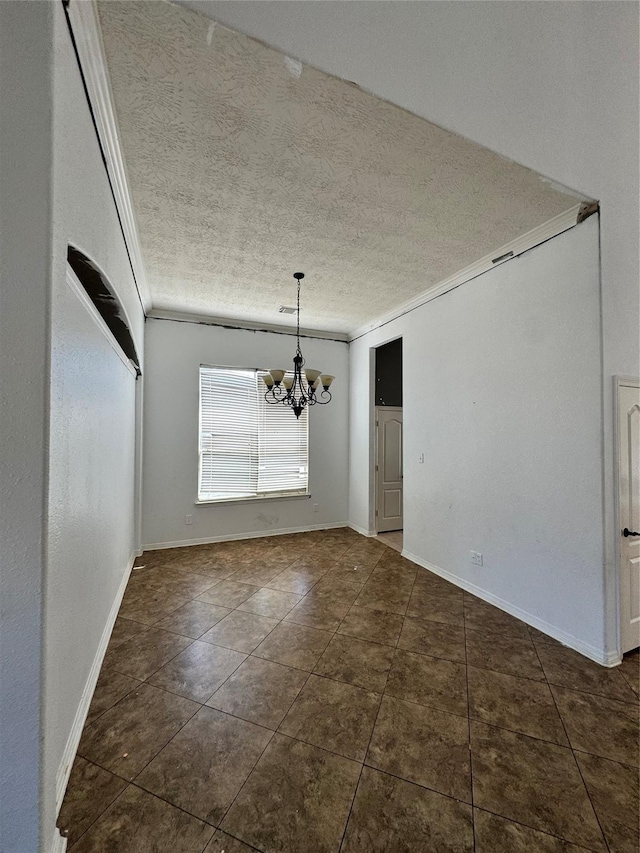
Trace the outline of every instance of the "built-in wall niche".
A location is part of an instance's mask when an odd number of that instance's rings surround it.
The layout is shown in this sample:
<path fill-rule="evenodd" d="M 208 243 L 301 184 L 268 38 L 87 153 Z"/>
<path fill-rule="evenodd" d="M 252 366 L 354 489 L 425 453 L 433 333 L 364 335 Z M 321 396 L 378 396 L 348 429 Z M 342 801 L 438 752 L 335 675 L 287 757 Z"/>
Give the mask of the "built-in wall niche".
<path fill-rule="evenodd" d="M 403 407 L 402 395 L 402 338 L 399 338 L 377 348 L 375 352 L 375 406 L 383 406 Z"/>
<path fill-rule="evenodd" d="M 93 261 L 72 245 L 68 245 L 67 260 L 70 267 L 124 354 L 129 359 L 136 371 L 137 375 L 141 375 L 140 362 L 125 311 L 113 287 L 101 269 Z"/>

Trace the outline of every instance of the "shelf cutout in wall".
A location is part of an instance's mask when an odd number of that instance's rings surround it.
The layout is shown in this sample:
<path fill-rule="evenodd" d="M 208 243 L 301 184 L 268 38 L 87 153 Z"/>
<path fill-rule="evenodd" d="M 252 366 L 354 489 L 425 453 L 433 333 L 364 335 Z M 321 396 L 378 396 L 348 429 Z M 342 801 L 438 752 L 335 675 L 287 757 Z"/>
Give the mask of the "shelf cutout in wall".
<path fill-rule="evenodd" d="M 140 363 L 124 309 L 109 281 L 99 267 L 78 249 L 69 244 L 67 260 L 84 289 L 125 355 L 133 364 L 138 375 L 141 375 Z"/>

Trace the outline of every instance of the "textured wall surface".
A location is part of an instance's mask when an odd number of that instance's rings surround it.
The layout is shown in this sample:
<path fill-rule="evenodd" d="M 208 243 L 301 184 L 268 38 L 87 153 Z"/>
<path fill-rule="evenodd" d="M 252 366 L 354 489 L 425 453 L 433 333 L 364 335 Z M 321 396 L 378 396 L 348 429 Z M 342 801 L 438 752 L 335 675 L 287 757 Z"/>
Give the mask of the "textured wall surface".
<path fill-rule="evenodd" d="M 46 843 L 55 823 L 56 786 L 66 748 L 112 606 L 137 545 L 134 532 L 135 456 L 135 381 L 92 318 L 65 281 L 68 242 L 77 246 L 105 272 L 125 311 L 140 356 L 143 352 L 144 320 L 61 5 L 55 3 L 53 80 L 54 120 L 51 288 L 51 368 L 49 394 L 49 468 L 47 564 L 43 580 L 45 625 L 43 650 L 45 683 L 43 702 L 44 763 L 42 820 Z"/>
<path fill-rule="evenodd" d="M 374 527 L 370 513 L 373 476 L 369 448 L 372 435 L 371 410 L 370 349 L 401 333 L 404 352 L 404 548 L 409 554 L 440 568 L 540 620 L 585 652 L 605 656 L 603 571 L 602 488 L 598 251 L 598 220 L 594 218 L 412 312 L 351 344 L 350 520 L 365 529 Z M 484 554 L 483 567 L 470 564 L 470 549 Z"/>
<path fill-rule="evenodd" d="M 290 276 L 296 267 L 305 271 L 304 325 L 346 332 L 391 309 L 575 204 L 576 198 L 557 191 L 535 173 L 336 78 L 304 65 L 298 77 L 281 53 L 173 4 L 152 2 L 105 3 L 98 5 L 126 162 L 154 307 L 273 322 L 287 320 L 276 312 L 295 297 Z"/>
<path fill-rule="evenodd" d="M 42 672 L 42 585 L 45 544 L 47 410 L 51 221 L 52 98 L 51 83 L 53 3 L 0 3 L 0 51 L 2 155 L 0 159 L 0 555 L 0 852 L 5 853 L 35 853 L 39 847 L 42 761 L 40 739 Z"/>
<path fill-rule="evenodd" d="M 194 505 L 197 498 L 199 365 L 242 367 L 265 367 L 291 364 L 295 349 L 295 336 L 230 330 L 218 327 L 161 320 L 148 320 L 146 326 L 146 354 L 144 464 L 143 537 L 146 545 L 195 540 L 207 541 L 219 537 L 284 530 L 347 521 L 349 356 L 347 343 L 303 338 L 302 348 L 307 364 L 337 376 L 332 386 L 333 399 L 328 405 L 311 408 L 309 416 L 309 499 L 272 499 L 220 505 Z M 185 515 L 193 515 L 193 524 L 185 525 Z"/>

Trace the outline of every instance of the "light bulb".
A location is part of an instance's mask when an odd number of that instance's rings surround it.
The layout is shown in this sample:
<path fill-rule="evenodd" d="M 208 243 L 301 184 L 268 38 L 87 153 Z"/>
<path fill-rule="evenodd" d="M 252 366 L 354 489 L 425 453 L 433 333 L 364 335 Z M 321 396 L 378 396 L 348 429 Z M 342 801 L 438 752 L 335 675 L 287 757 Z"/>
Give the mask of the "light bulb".
<path fill-rule="evenodd" d="M 283 386 L 284 384 L 285 389 L 290 390 L 293 384 L 293 378 L 291 377 L 285 377 L 283 381 Z"/>
<path fill-rule="evenodd" d="M 273 378 L 275 385 L 279 385 L 283 378 L 285 374 L 285 370 L 275 369 L 270 369 L 270 373 Z"/>
<path fill-rule="evenodd" d="M 313 385 L 316 379 L 320 376 L 321 372 L 320 370 L 310 369 L 305 369 L 305 374 L 307 381 L 309 385 Z"/>
<path fill-rule="evenodd" d="M 273 387 L 274 383 L 274 381 L 273 376 L 269 373 L 268 373 L 262 377 L 265 384 L 268 388 L 269 388 Z"/>
<path fill-rule="evenodd" d="M 335 377 L 331 375 L 323 375 L 319 378 L 325 390 L 327 390 L 331 384 Z"/>

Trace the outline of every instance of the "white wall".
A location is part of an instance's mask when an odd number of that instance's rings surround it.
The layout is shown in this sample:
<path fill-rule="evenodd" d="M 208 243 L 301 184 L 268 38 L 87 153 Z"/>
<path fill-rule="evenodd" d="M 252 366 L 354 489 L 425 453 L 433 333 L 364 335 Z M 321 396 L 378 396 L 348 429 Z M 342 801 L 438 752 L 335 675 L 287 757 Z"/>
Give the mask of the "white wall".
<path fill-rule="evenodd" d="M 272 367 L 291 363 L 295 350 L 295 336 L 281 334 L 235 330 L 212 326 L 152 319 L 146 323 L 146 357 L 144 458 L 143 539 L 150 546 L 187 541 L 209 541 L 220 538 L 306 528 L 347 522 L 348 464 L 348 346 L 342 342 L 303 338 L 302 349 L 307 364 L 337 376 L 332 386 L 333 400 L 326 406 L 315 406 L 310 412 L 310 499 L 278 499 L 221 505 L 194 505 L 197 495 L 198 425 L 198 369 L 200 364 L 242 367 Z M 192 525 L 186 526 L 184 520 L 187 514 L 194 516 Z M 319 505 L 318 512 L 312 512 L 315 502 Z"/>
<path fill-rule="evenodd" d="M 602 556 L 602 450 L 601 441 L 598 243 L 598 219 L 594 216 L 581 225 L 455 289 L 351 344 L 351 389 L 350 519 L 362 528 L 374 527 L 368 512 L 373 479 L 368 448 L 371 425 L 370 348 L 400 334 L 403 340 L 405 552 L 421 563 L 435 565 L 464 586 L 471 587 L 584 652 L 602 659 L 605 653 Z M 484 554 L 484 567 L 470 565 L 469 550 Z"/>
<path fill-rule="evenodd" d="M 3 211 L 1 338 L 2 348 L 2 496 L 7 502 L 2 512 L 2 557 L 9 562 L 2 574 L 2 683 L 0 687 L 2 750 L 0 850 L 15 853 L 49 851 L 55 834 L 56 781 L 61 779 L 61 763 L 83 721 L 78 715 L 111 608 L 134 551 L 134 381 L 65 281 L 67 243 L 73 242 L 104 269 L 125 305 L 141 356 L 143 348 L 143 320 L 105 173 L 60 3 L 0 3 L 3 59 L 1 191 Z"/>
<path fill-rule="evenodd" d="M 303 3 L 219 0 L 190 0 L 184 3 L 326 71 L 352 81 L 385 98 L 601 202 L 601 259 L 602 263 L 605 568 L 608 647 L 617 645 L 616 591 L 618 526 L 614 515 L 613 374 L 640 374 L 638 325 L 639 135 L 638 3 L 609 0 L 590 2 L 459 2 L 455 0 L 416 3 L 381 0 L 377 3 L 312 0 Z"/>
<path fill-rule="evenodd" d="M 67 247 L 72 242 L 103 269 L 126 311 L 140 358 L 143 354 L 144 320 L 61 5 L 56 4 L 53 77 L 54 119 L 52 296 L 51 339 L 48 556 L 45 583 L 44 696 L 44 827 L 55 821 L 55 795 L 80 732 L 100 644 L 115 601 L 138 545 L 135 541 L 135 381 L 81 302 L 65 282 Z"/>
<path fill-rule="evenodd" d="M 52 3 L 0 3 L 0 130 L 0 527 L 0 852 L 5 853 L 32 853 L 38 849 L 41 763 L 40 746 L 41 648 L 42 616 L 41 583 L 44 566 L 44 525 L 46 481 L 47 384 L 48 351 L 52 126 L 51 121 Z"/>

